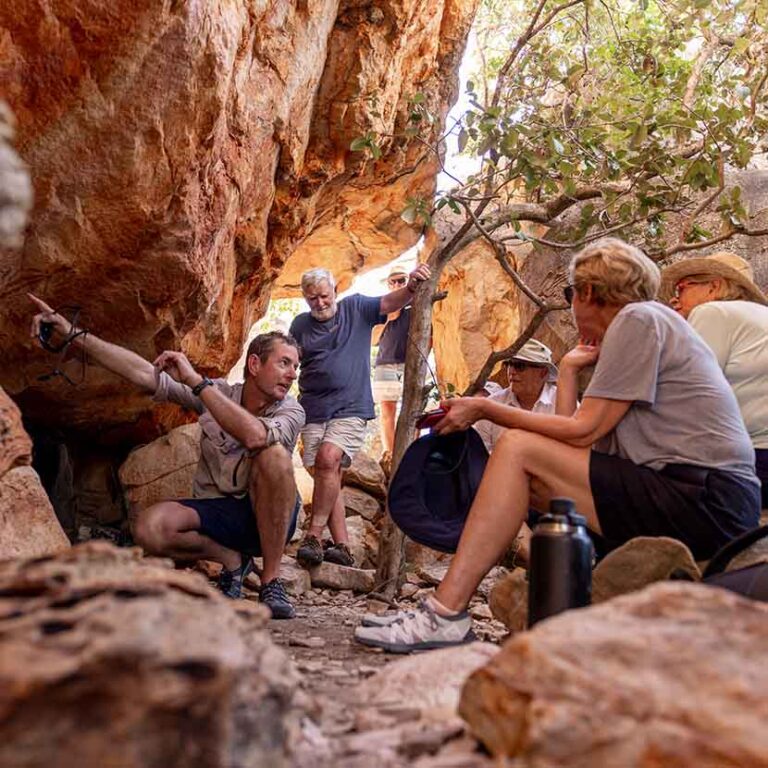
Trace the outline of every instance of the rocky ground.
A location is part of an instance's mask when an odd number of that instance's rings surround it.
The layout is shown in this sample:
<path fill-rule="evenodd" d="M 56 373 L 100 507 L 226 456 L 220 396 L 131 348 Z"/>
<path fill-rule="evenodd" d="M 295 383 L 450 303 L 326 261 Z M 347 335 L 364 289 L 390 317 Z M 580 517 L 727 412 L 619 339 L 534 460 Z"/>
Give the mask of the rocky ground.
<path fill-rule="evenodd" d="M 310 589 L 296 599 L 297 617 L 290 621 L 269 622 L 269 634 L 289 654 L 301 676 L 301 685 L 311 717 L 306 719 L 295 741 L 294 764 L 298 768 L 377 766 L 393 767 L 418 765 L 422 768 L 480 768 L 493 764 L 479 749 L 450 705 L 458 695 L 458 686 L 435 671 L 442 665 L 429 663 L 435 652 L 419 655 L 418 672 L 408 673 L 405 685 L 396 684 L 391 695 L 371 700 L 371 690 L 379 692 L 400 675 L 403 668 L 415 663 L 408 658 L 385 654 L 358 644 L 353 640 L 353 630 L 364 613 L 391 610 L 385 603 L 356 594 L 350 590 Z M 487 643 L 477 644 L 483 661 L 507 634 L 503 625 L 492 619 L 484 597 L 478 597 L 472 607 L 477 637 Z M 427 592 L 429 577 L 426 572 L 416 588 Z M 400 601 L 401 606 L 412 605 L 417 596 Z M 416 690 L 429 693 L 425 700 L 417 700 Z M 255 591 L 248 590 L 246 599 L 257 600 Z M 486 595 L 492 583 L 490 578 L 482 587 Z"/>

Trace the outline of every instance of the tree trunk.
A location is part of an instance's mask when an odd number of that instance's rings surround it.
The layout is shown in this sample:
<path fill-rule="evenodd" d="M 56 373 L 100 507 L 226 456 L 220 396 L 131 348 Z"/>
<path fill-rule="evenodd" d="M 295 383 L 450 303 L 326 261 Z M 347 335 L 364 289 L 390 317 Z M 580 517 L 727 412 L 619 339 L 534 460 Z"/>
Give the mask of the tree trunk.
<path fill-rule="evenodd" d="M 424 410 L 427 390 L 424 385 L 428 367 L 427 362 L 430 346 L 431 332 L 432 300 L 439 277 L 439 269 L 434 269 L 431 278 L 423 283 L 414 297 L 411 307 L 411 318 L 409 332 L 409 343 L 406 355 L 403 398 L 400 414 L 397 423 L 392 463 L 392 475 L 395 472 L 407 448 L 415 437 L 415 421 Z M 380 594 L 391 600 L 396 594 L 403 580 L 405 536 L 387 514 L 381 532 L 378 554 L 377 582 Z"/>

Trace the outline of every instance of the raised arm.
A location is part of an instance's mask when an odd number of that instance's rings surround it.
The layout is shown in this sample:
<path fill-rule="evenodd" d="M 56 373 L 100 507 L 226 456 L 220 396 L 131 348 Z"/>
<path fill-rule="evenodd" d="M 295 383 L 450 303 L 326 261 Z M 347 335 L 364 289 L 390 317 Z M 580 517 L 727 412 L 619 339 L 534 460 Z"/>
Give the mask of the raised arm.
<path fill-rule="evenodd" d="M 386 315 L 401 309 L 407 305 L 411 300 L 420 283 L 428 279 L 432 272 L 427 264 L 419 264 L 410 274 L 405 287 L 396 290 L 382 296 L 380 302 L 380 313 Z"/>
<path fill-rule="evenodd" d="M 599 355 L 599 346 L 581 343 L 561 358 L 559 365 L 559 371 L 557 383 L 556 415 L 573 416 L 578 408 L 578 380 L 579 372 L 584 368 L 595 364 Z"/>
<path fill-rule="evenodd" d="M 241 443 L 249 450 L 257 450 L 268 445 L 268 431 L 263 421 L 227 397 L 214 386 L 207 386 L 200 391 L 199 398 L 222 429 Z M 192 389 L 203 381 L 203 376 L 197 372 L 183 353 L 172 351 L 165 351 L 154 362 L 155 368 L 168 374 L 176 381 Z"/>
<path fill-rule="evenodd" d="M 89 358 L 105 369 L 109 370 L 148 392 L 154 392 L 156 387 L 155 371 L 151 363 L 132 351 L 100 339 L 90 332 L 76 336 L 70 344 L 75 348 L 84 349 Z M 31 335 L 34 339 L 39 335 L 41 323 L 48 323 L 53 326 L 54 334 L 50 342 L 56 346 L 80 330 L 73 327 L 70 322 L 43 301 L 32 294 L 27 294 L 39 311 L 32 319 Z"/>

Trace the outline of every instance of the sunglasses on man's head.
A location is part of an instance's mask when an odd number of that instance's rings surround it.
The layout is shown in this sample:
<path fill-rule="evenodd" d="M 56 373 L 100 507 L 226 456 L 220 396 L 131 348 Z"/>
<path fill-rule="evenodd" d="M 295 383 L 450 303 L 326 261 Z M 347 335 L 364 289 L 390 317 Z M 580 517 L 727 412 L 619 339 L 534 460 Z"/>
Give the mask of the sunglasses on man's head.
<path fill-rule="evenodd" d="M 407 279 L 406 275 L 401 277 L 397 277 L 391 278 L 390 277 L 388 281 L 390 285 L 403 286 L 407 283 Z"/>

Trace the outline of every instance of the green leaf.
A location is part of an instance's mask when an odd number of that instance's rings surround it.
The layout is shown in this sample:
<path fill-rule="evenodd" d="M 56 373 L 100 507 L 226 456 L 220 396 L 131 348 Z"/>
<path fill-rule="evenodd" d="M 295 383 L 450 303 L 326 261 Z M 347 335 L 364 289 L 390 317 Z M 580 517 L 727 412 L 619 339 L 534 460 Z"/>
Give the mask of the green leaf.
<path fill-rule="evenodd" d="M 358 137 L 353 139 L 350 145 L 350 150 L 356 152 L 361 151 L 365 151 L 369 147 L 370 141 L 365 137 Z"/>
<path fill-rule="evenodd" d="M 459 132 L 457 141 L 459 153 L 462 153 L 466 147 L 469 137 L 469 135 L 465 129 L 461 128 Z"/>

